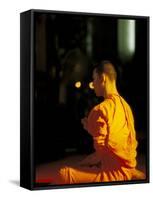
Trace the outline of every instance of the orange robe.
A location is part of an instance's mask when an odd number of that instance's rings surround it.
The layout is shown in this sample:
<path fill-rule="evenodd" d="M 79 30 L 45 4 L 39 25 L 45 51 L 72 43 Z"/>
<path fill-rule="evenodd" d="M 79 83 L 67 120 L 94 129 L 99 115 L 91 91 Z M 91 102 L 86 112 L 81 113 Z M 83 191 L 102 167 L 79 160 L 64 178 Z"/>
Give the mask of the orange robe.
<path fill-rule="evenodd" d="M 117 95 L 111 95 L 101 103 L 94 107 L 89 114 L 87 124 L 87 128 L 88 132 L 92 135 L 94 143 L 95 152 L 85 158 L 82 162 L 84 165 L 69 167 L 71 166 L 66 166 L 60 169 L 60 183 L 67 184 L 80 183 L 99 182 L 116 181 L 120 181 L 131 180 L 133 176 L 139 179 L 145 179 L 144 174 L 137 170 L 136 169 L 136 152 L 137 144 L 133 115 L 130 107 L 127 103 L 121 96 Z"/>

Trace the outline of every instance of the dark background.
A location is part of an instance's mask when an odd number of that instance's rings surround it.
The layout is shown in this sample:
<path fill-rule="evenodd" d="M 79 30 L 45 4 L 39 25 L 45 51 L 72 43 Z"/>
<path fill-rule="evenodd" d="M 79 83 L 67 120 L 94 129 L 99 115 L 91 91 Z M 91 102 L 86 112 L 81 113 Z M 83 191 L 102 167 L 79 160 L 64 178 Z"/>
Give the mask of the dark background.
<path fill-rule="evenodd" d="M 92 65 L 103 59 L 112 61 L 115 65 L 118 73 L 118 89 L 120 93 L 127 101 L 131 105 L 135 119 L 135 125 L 139 144 L 138 149 L 138 154 L 142 154 L 146 157 L 147 145 L 147 138 L 148 128 L 147 124 L 148 114 L 148 101 L 147 74 L 148 70 L 147 55 L 148 48 L 147 43 L 147 18 L 135 18 L 136 28 L 136 38 L 135 43 L 136 45 L 135 52 L 132 58 L 128 60 L 121 59 L 118 50 L 117 29 L 118 31 L 118 20 L 122 17 L 112 16 L 92 16 L 76 14 L 66 14 L 60 13 L 56 14 L 44 13 L 35 13 L 34 19 L 35 29 L 34 39 L 35 53 L 34 66 L 35 70 L 34 75 L 34 82 L 35 86 L 34 91 L 35 98 L 34 107 L 34 157 L 36 165 L 42 163 L 60 159 L 70 155 L 79 154 L 87 154 L 93 151 L 92 139 L 87 132 L 83 130 L 81 123 L 81 119 L 86 115 L 91 108 L 103 100 L 96 97 L 93 90 L 89 88 L 89 84 L 92 80 Z M 74 87 L 77 80 L 82 83 L 80 88 Z M 61 88 L 64 88 L 63 93 Z"/>

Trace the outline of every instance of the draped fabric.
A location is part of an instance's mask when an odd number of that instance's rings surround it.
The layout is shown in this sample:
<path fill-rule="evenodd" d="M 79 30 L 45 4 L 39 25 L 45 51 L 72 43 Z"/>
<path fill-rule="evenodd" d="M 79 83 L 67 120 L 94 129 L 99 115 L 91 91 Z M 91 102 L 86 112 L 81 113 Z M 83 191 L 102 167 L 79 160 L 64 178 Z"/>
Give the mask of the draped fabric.
<path fill-rule="evenodd" d="M 95 150 L 101 155 L 103 155 L 103 149 L 106 149 L 118 156 L 124 164 L 128 167 L 135 167 L 136 165 L 136 151 L 137 143 L 135 130 L 134 125 L 134 121 L 132 112 L 130 107 L 122 97 L 117 95 L 111 95 L 102 103 L 94 107 L 90 113 L 88 119 L 88 131 L 93 137 Z"/>
<path fill-rule="evenodd" d="M 93 108 L 89 114 L 87 122 L 87 131 L 93 136 L 94 146 L 95 152 L 84 158 L 82 162 L 72 166 L 66 165 L 60 168 L 58 177 L 56 177 L 56 183 L 59 184 L 91 183 L 96 182 L 124 181 L 133 179 L 133 177 L 136 179 L 143 179 L 145 178 L 144 174 L 140 171 L 136 169 L 136 158 L 137 154 L 136 150 L 137 146 L 136 134 L 134 126 L 134 121 L 132 112 L 130 107 L 126 101 L 122 97 L 118 95 L 111 95 L 101 103 L 97 105 Z"/>

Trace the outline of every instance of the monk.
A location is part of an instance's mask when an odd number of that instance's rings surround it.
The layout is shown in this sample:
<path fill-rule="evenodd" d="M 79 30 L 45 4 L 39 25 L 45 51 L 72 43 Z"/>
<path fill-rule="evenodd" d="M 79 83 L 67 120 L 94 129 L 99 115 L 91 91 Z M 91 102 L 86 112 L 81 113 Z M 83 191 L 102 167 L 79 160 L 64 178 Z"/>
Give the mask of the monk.
<path fill-rule="evenodd" d="M 134 120 L 132 112 L 130 107 L 126 101 L 119 95 L 116 85 L 117 75 L 114 65 L 109 61 L 102 61 L 96 65 L 93 71 L 93 84 L 96 96 L 104 96 L 104 101 L 94 107 L 90 112 L 88 116 L 81 120 L 84 127 L 93 138 L 95 152 L 86 157 L 75 166 L 66 166 L 60 169 L 60 184 L 90 183 L 97 182 L 125 181 L 135 179 L 145 179 L 144 174 L 140 171 L 136 169 L 137 162 L 136 161 L 137 152 L 136 150 L 138 143 L 136 139 L 136 134 L 134 126 Z"/>

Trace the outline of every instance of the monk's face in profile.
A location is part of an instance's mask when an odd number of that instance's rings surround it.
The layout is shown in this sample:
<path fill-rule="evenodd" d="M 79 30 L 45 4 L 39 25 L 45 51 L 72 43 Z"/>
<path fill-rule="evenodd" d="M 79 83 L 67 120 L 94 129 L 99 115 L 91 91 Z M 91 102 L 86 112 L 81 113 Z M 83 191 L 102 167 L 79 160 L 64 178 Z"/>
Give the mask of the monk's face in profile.
<path fill-rule="evenodd" d="M 100 76 L 96 71 L 96 69 L 94 69 L 93 74 L 93 82 L 94 90 L 96 94 L 96 96 L 103 96 L 104 90 L 103 84 L 104 85 L 103 83 L 104 82 L 103 79 L 102 73 Z"/>

